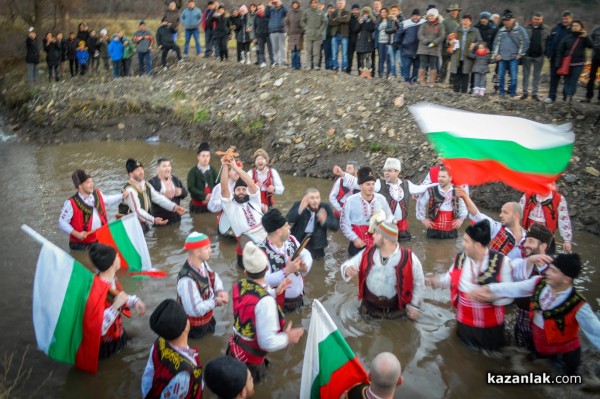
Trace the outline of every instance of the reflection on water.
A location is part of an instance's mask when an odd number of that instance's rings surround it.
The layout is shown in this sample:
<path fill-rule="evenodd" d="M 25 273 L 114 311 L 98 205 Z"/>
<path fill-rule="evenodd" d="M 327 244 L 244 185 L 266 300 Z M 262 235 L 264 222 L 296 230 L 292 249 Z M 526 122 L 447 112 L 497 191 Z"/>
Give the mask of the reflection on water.
<path fill-rule="evenodd" d="M 69 177 L 75 168 L 84 168 L 93 176 L 97 187 L 107 194 L 119 191 L 126 181 L 125 160 L 131 156 L 145 164 L 146 180 L 154 176 L 154 166 L 158 158 L 168 155 L 173 161 L 173 173 L 185 182 L 189 168 L 195 164 L 195 151 L 164 144 L 151 145 L 141 142 L 95 142 L 43 147 L 29 144 L 6 143 L 0 146 L 3 171 L 0 175 L 0 189 L 3 194 L 0 204 L 4 222 L 0 225 L 3 277 L 0 283 L 2 312 L 0 312 L 2 353 L 16 347 L 19 352 L 27 345 L 36 347 L 31 318 L 31 301 L 32 283 L 39 247 L 18 229 L 21 224 L 26 223 L 63 248 L 67 248 L 67 237 L 57 228 L 57 218 L 63 202 L 75 192 Z M 346 257 L 347 242 L 339 232 L 332 235 L 325 259 L 315 262 L 306 280 L 307 305 L 303 310 L 288 317 L 296 325 L 309 326 L 311 298 L 319 298 L 352 348 L 366 366 L 379 351 L 393 351 L 403 363 L 405 381 L 397 396 L 416 398 L 500 397 L 531 398 L 544 396 L 540 391 L 523 386 L 507 389 L 486 385 L 486 370 L 504 370 L 511 365 L 503 359 L 491 359 L 465 349 L 455 337 L 454 313 L 448 303 L 449 291 L 426 289 L 422 316 L 418 322 L 365 320 L 359 316 L 356 281 L 347 284 L 340 278 L 339 265 Z M 165 298 L 176 296 L 176 276 L 186 257 L 182 243 L 192 230 L 204 231 L 212 239 L 213 257 L 210 264 L 220 275 L 227 288 L 239 277 L 233 240 L 218 238 L 214 215 L 183 216 L 181 224 L 151 230 L 146 236 L 154 266 L 168 271 L 169 277 L 161 280 L 136 280 L 121 274 L 121 280 L 126 291 L 140 296 L 148 306 L 147 316 L 126 321 L 126 328 L 132 338 L 126 350 L 101 364 L 97 376 L 84 374 L 69 366 L 51 361 L 38 351 L 31 350 L 25 365 L 34 368 L 30 383 L 22 393 L 27 397 L 52 370 L 52 375 L 39 396 L 56 398 L 107 397 L 139 397 L 141 376 L 147 360 L 148 351 L 155 338 L 148 325 L 150 312 Z M 298 396 L 305 341 L 304 337 L 300 344 L 271 355 L 272 368 L 266 382 L 256 387 L 257 398 L 293 398 Z M 456 252 L 458 241 L 425 241 L 422 227 L 411 214 L 411 230 L 417 237 L 408 245 L 418 255 L 426 272 L 447 270 Z M 599 245 L 598 237 L 576 231 L 575 247 L 582 255 L 586 265 L 577 286 L 596 308 L 600 295 L 599 278 L 592 265 L 596 264 Z M 228 306 L 214 311 L 217 322 L 215 334 L 190 343 L 198 347 L 203 362 L 223 353 L 232 327 L 232 308 Z M 331 181 L 282 176 L 286 187 L 284 195 L 276 198 L 277 206 L 286 212 L 309 184 L 319 189 L 323 198 L 327 198 Z M 116 213 L 116 207 L 108 210 L 111 217 Z"/>

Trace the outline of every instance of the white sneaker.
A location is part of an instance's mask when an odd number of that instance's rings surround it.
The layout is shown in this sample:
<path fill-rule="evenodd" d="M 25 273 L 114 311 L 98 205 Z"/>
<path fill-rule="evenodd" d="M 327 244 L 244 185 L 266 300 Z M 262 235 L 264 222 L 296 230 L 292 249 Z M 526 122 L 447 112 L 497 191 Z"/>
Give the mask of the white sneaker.
<path fill-rule="evenodd" d="M 264 62 L 260 64 L 260 68 L 265 68 L 267 66 L 266 63 L 264 63 Z"/>
<path fill-rule="evenodd" d="M 163 67 L 163 71 L 167 71 L 169 69 L 166 67 L 167 66 Z"/>
<path fill-rule="evenodd" d="M 548 97 L 548 99 L 547 97 L 544 101 L 545 104 L 550 104 L 554 103 L 554 99 L 553 101 L 552 99 Z"/>

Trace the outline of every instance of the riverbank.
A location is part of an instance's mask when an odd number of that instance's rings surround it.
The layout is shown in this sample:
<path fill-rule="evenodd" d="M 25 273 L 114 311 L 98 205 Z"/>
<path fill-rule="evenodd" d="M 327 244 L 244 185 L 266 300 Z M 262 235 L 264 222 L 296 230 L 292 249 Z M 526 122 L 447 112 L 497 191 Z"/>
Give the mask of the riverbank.
<path fill-rule="evenodd" d="M 419 130 L 408 109 L 410 105 L 425 101 L 469 111 L 523 117 L 543 123 L 573 123 L 577 141 L 567 172 L 557 181 L 558 189 L 567 197 L 574 228 L 600 234 L 600 213 L 595 209 L 600 203 L 598 180 L 600 173 L 600 141 L 596 119 L 600 109 L 598 105 L 577 103 L 569 110 L 563 102 L 549 107 L 539 102 L 504 100 L 496 96 L 476 97 L 454 93 L 447 89 L 410 86 L 387 80 L 360 80 L 355 76 L 325 72 L 303 72 L 286 69 L 261 69 L 232 62 L 222 63 L 212 60 L 192 59 L 188 62 L 175 65 L 165 72 L 157 68 L 154 78 L 140 77 L 114 80 L 106 73 L 93 77 L 80 77 L 49 85 L 43 75 L 36 87 L 3 79 L 2 98 L 8 114 L 7 133 L 17 134 L 20 139 L 54 144 L 91 140 L 132 140 L 159 136 L 161 141 L 194 149 L 201 141 L 209 141 L 216 150 L 236 145 L 244 161 L 249 161 L 252 152 L 260 146 L 268 150 L 273 166 L 282 172 L 296 175 L 330 178 L 332 165 L 352 159 L 380 170 L 387 156 L 399 157 L 403 162 L 402 177 L 418 182 L 435 161 L 436 155 Z M 501 184 L 490 184 L 473 189 L 473 197 L 483 208 L 498 209 L 505 201 L 518 200 L 520 194 Z"/>

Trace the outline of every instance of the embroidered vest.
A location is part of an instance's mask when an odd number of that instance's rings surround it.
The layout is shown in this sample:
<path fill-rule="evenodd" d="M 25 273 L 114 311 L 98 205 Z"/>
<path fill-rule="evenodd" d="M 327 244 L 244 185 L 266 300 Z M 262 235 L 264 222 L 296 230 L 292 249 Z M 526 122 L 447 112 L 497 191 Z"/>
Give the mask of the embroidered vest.
<path fill-rule="evenodd" d="M 569 296 L 563 303 L 556 307 L 545 311 L 541 309 L 540 302 L 540 298 L 542 290 L 547 284 L 546 279 L 542 278 L 535 287 L 531 300 L 530 307 L 530 319 L 533 320 L 534 311 L 541 311 L 544 321 L 544 331 L 547 343 L 559 345 L 573 340 L 578 339 L 579 325 L 576 319 L 576 315 L 579 308 L 585 304 L 585 298 L 581 295 L 573 288 Z"/>
<path fill-rule="evenodd" d="M 408 249 L 400 247 L 399 249 L 401 254 L 399 263 L 395 266 L 396 274 L 396 291 L 398 295 L 398 309 L 403 310 L 411 303 L 413 295 L 414 283 L 412 268 L 412 252 Z M 374 245 L 363 252 L 358 275 L 359 283 L 359 299 L 362 299 L 365 293 L 368 289 L 366 283 L 367 277 L 374 263 L 374 254 L 377 248 Z"/>
<path fill-rule="evenodd" d="M 214 289 L 215 273 L 207 270 L 208 272 L 208 277 L 203 277 L 186 261 L 179 273 L 177 279 L 177 281 L 184 277 L 190 278 L 194 281 L 203 300 L 207 300 L 210 295 L 210 288 Z M 193 317 L 188 315 L 188 318 L 192 327 L 202 326 L 210 322 L 213 316 L 213 311 L 211 310 L 204 315 L 199 317 Z M 182 303 L 178 293 L 177 297 L 178 303 Z"/>
<path fill-rule="evenodd" d="M 274 248 L 268 239 L 265 240 L 257 246 L 265 252 L 269 261 L 270 267 L 271 272 L 276 272 L 284 268 L 287 260 L 290 260 L 300 245 L 294 236 L 290 235 L 289 239 L 285 244 L 285 253 L 286 257 L 283 256 L 283 254 Z"/>
<path fill-rule="evenodd" d="M 189 372 L 190 378 L 190 383 L 186 399 L 200 399 L 202 396 L 202 368 L 199 360 L 197 356 L 198 352 L 196 348 L 190 348 L 196 353 L 197 365 L 190 361 L 187 357 L 183 356 L 178 352 L 163 338 L 159 337 L 155 342 L 153 348 L 152 360 L 154 368 L 154 374 L 151 388 L 146 397 L 147 399 L 156 398 L 160 398 L 164 390 L 174 376 L 183 371 Z"/>
<path fill-rule="evenodd" d="M 92 220 L 93 216 L 93 208 L 89 206 L 82 200 L 80 196 L 77 193 L 70 198 L 73 211 L 73 216 L 71 220 L 71 226 L 77 231 L 91 231 Z M 107 221 L 105 206 L 102 195 L 98 190 L 94 190 L 93 193 L 95 203 L 94 207 L 97 211 L 102 225 L 106 225 Z M 77 239 L 71 235 L 69 236 L 70 241 L 85 244 L 90 244 L 97 241 L 95 232 L 87 236 L 83 241 Z"/>
<path fill-rule="evenodd" d="M 106 333 L 106 334 L 101 337 L 101 342 L 106 343 L 118 341 L 124 333 L 123 321 L 120 313 L 116 318 L 114 322 L 109 328 Z M 105 300 L 104 308 L 106 309 L 113 305 L 112 304 L 114 298 L 111 294 L 108 294 Z M 122 314 L 130 318 L 131 312 L 128 306 L 124 305 L 121 310 Z M 116 287 L 117 291 L 122 291 L 122 287 L 119 281 L 115 279 Z"/>
<path fill-rule="evenodd" d="M 558 209 L 560 201 L 562 197 L 559 193 L 553 192 L 552 198 L 546 200 L 541 203 L 542 208 L 545 220 L 546 227 L 553 233 L 558 229 Z M 535 207 L 537 202 L 535 194 L 527 194 L 526 201 L 523 211 L 523 226 L 527 229 L 535 222 L 529 219 L 529 215 Z"/>
<path fill-rule="evenodd" d="M 233 305 L 234 323 L 234 328 L 237 334 L 245 339 L 239 341 L 244 343 L 240 347 L 245 351 L 249 364 L 258 364 L 262 362 L 268 353 L 259 347 L 256 331 L 256 325 L 255 308 L 259 301 L 270 294 L 260 285 L 249 279 L 242 279 L 233 285 L 232 301 Z M 279 331 L 283 330 L 285 319 L 280 306 L 278 306 L 279 323 L 280 327 Z"/>
<path fill-rule="evenodd" d="M 507 255 L 514 247 L 516 243 L 515 237 L 510 233 L 508 231 L 505 226 L 502 226 L 496 235 L 491 241 L 489 247 L 492 250 L 500 253 L 503 255 Z"/>
<path fill-rule="evenodd" d="M 429 198 L 428 211 L 428 215 L 429 219 L 434 220 L 437 218 L 440 208 L 443 203 L 445 198 L 439 191 L 437 186 L 428 188 Z M 453 215 L 455 219 L 459 217 L 459 198 L 455 195 L 454 188 L 452 188 L 452 201 Z"/>
<path fill-rule="evenodd" d="M 140 206 L 143 209 L 147 212 L 149 212 L 152 204 L 151 199 L 152 198 L 151 193 L 151 189 L 150 185 L 146 181 L 143 191 L 137 188 L 132 182 L 128 182 L 128 183 L 124 185 L 123 189 L 128 189 L 126 188 L 132 187 L 138 195 Z M 127 205 L 123 201 L 118 208 L 120 214 L 128 214 L 132 212 Z"/>
<path fill-rule="evenodd" d="M 353 194 L 359 192 L 359 190 L 355 189 L 352 190 L 348 187 L 344 186 L 343 182 L 343 178 L 339 178 L 340 180 L 339 186 L 339 190 L 336 198 L 342 206 L 344 201 L 342 201 L 346 195 L 347 195 L 351 192 Z"/>
<path fill-rule="evenodd" d="M 505 256 L 497 252 L 490 250 L 489 253 L 489 267 L 487 271 L 480 275 L 478 281 L 479 285 L 483 285 L 496 282 L 500 282 L 500 270 L 504 257 Z M 456 308 L 458 304 L 459 283 L 463 265 L 467 255 L 462 251 L 461 253 L 457 254 L 454 261 L 453 267 L 450 273 L 451 281 L 450 287 L 451 297 L 451 301 L 454 307 Z"/>
<path fill-rule="evenodd" d="M 274 194 L 266 191 L 261 191 L 261 202 L 271 208 L 274 204 Z M 273 180 L 272 172 L 270 167 L 266 167 L 268 168 L 267 172 L 267 176 L 266 180 L 262 184 L 266 187 L 274 185 Z M 259 183 L 258 172 L 256 167 L 252 169 L 253 173 L 252 177 L 254 182 L 257 184 Z"/>
<path fill-rule="evenodd" d="M 401 186 L 404 193 L 403 198 L 399 202 L 393 199 L 389 191 L 389 186 L 384 179 L 380 179 L 380 186 L 381 188 L 379 192 L 381 194 L 386 198 L 390 207 L 392 214 L 394 214 L 397 206 L 399 205 L 401 207 L 402 215 L 402 220 L 406 220 L 408 218 L 409 206 L 410 195 L 408 187 L 408 181 L 403 179 Z"/>

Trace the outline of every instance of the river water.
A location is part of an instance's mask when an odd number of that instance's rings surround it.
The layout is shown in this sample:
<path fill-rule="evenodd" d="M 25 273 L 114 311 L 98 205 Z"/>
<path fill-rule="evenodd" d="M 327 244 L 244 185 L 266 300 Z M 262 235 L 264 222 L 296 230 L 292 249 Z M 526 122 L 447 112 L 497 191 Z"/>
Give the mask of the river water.
<path fill-rule="evenodd" d="M 96 187 L 107 193 L 117 193 L 126 181 L 125 160 L 132 157 L 144 162 L 147 180 L 155 174 L 154 163 L 165 155 L 173 160 L 173 173 L 185 181 L 189 168 L 195 164 L 195 151 L 162 143 L 128 142 L 93 142 L 48 146 L 10 142 L 0 144 L 3 171 L 0 175 L 1 208 L 0 241 L 2 277 L 0 281 L 1 300 L 0 325 L 1 359 L 10 352 L 20 357 L 28 347 L 23 369 L 31 369 L 31 377 L 17 387 L 16 397 L 37 396 L 51 398 L 78 398 L 139 397 L 141 377 L 155 336 L 149 327 L 149 315 L 162 299 L 176 297 L 176 276 L 186 257 L 182 242 L 192 230 L 204 232 L 210 236 L 214 250 L 210 264 L 220 275 L 229 291 L 232 283 L 242 275 L 237 267 L 234 242 L 217 237 L 215 215 L 185 215 L 180 224 L 153 229 L 146 236 L 154 266 L 166 270 L 170 276 L 166 279 L 136 280 L 120 273 L 125 290 L 142 298 L 149 310 L 144 317 L 126 320 L 126 329 L 132 338 L 126 350 L 100 364 L 98 375 L 87 375 L 70 366 L 52 361 L 36 349 L 31 313 L 32 284 L 40 246 L 19 229 L 21 224 L 27 224 L 63 248 L 67 248 L 68 237 L 57 228 L 57 218 L 64 201 L 75 192 L 69 175 L 77 168 L 83 168 L 94 177 Z M 396 396 L 414 398 L 506 397 L 531 399 L 545 396 L 544 392 L 534 387 L 521 386 L 509 388 L 485 384 L 487 371 L 509 371 L 516 359 L 492 359 L 468 350 L 456 339 L 454 313 L 448 302 L 449 291 L 426 289 L 424 311 L 419 321 L 365 321 L 359 316 L 356 281 L 345 283 L 339 274 L 339 266 L 347 257 L 347 242 L 340 231 L 331 235 L 326 259 L 315 262 L 306 280 L 306 298 L 320 300 L 366 368 L 375 355 L 382 351 L 391 351 L 399 357 L 404 369 L 404 382 Z M 256 387 L 256 398 L 298 398 L 306 334 L 297 345 L 270 355 L 271 367 L 267 381 Z M 425 270 L 441 272 L 448 268 L 457 250 L 457 240 L 425 241 L 423 227 L 416 222 L 411 209 L 410 227 L 415 238 L 407 245 L 417 254 Z M 599 237 L 576 231 L 574 247 L 586 262 L 577 286 L 596 310 L 600 296 L 600 276 L 595 272 L 600 246 Z M 224 352 L 232 326 L 232 308 L 228 307 L 216 309 L 217 326 L 215 335 L 189 342 L 198 348 L 203 363 Z M 276 198 L 276 205 L 286 212 L 296 200 L 301 199 L 305 188 L 315 186 L 326 199 L 332 181 L 282 175 L 286 189 L 284 195 Z M 310 305 L 301 312 L 287 317 L 297 325 L 310 326 Z M 114 206 L 107 211 L 111 217 L 117 212 Z"/>

